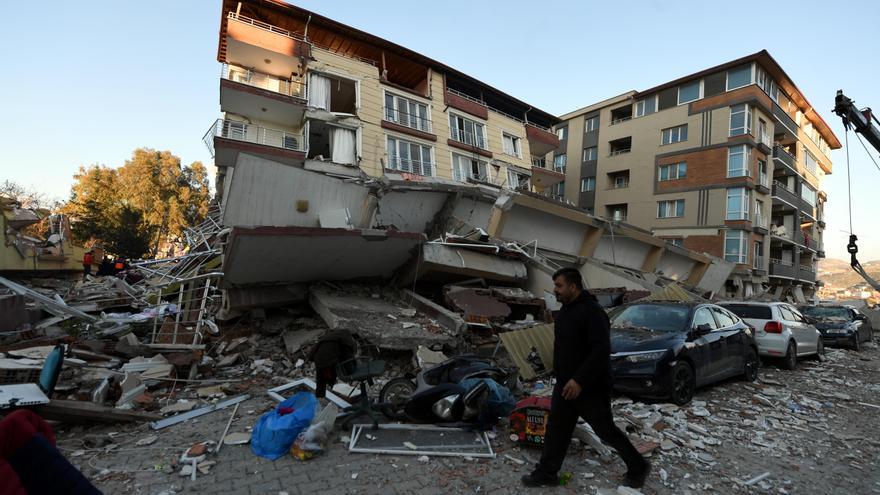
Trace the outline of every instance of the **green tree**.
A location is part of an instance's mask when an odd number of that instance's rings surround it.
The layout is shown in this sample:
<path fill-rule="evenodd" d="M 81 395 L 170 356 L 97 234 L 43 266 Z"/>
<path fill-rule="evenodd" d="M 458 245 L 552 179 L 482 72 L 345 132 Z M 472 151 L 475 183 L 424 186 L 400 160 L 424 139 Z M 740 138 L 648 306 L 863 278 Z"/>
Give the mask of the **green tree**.
<path fill-rule="evenodd" d="M 139 257 L 150 253 L 155 254 L 159 244 L 164 240 L 177 241 L 182 239 L 184 230 L 203 221 L 209 209 L 210 193 L 206 168 L 199 161 L 187 166 L 182 166 L 179 158 L 168 151 L 156 151 L 145 147 L 134 150 L 131 158 L 117 169 L 101 166 L 81 167 L 71 191 L 71 197 L 64 210 L 73 219 L 74 233 L 82 241 L 101 241 L 114 252 L 132 257 Z M 145 235 L 147 239 L 147 248 L 137 255 L 132 254 L 140 249 Z M 114 250 L 125 249 L 125 253 Z"/>

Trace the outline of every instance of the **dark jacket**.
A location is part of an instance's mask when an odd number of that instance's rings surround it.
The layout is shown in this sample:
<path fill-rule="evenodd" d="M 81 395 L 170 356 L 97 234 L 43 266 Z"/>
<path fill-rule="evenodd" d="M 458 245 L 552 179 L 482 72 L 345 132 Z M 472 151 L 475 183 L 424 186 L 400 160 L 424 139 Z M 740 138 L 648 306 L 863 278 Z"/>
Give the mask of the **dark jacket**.
<path fill-rule="evenodd" d="M 570 379 L 574 379 L 586 393 L 609 393 L 611 388 L 610 357 L 610 323 L 606 312 L 598 303 L 595 297 L 583 290 L 577 299 L 568 304 L 564 304 L 558 313 L 555 321 L 554 366 L 558 386 L 563 387 Z"/>

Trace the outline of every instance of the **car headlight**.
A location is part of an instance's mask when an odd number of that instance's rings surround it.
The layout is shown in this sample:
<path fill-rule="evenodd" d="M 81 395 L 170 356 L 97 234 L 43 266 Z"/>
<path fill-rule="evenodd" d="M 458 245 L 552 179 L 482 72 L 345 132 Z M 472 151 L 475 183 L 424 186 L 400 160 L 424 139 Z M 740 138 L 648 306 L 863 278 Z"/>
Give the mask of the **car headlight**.
<path fill-rule="evenodd" d="M 455 394 L 443 398 L 434 403 L 432 407 L 432 412 L 438 417 L 447 420 L 452 420 L 452 410 L 456 400 L 458 399 L 459 395 Z"/>
<path fill-rule="evenodd" d="M 654 351 L 636 354 L 633 354 L 626 356 L 625 360 L 630 363 L 640 363 L 654 361 L 658 360 L 666 354 L 667 350 L 662 350 L 658 351 Z"/>

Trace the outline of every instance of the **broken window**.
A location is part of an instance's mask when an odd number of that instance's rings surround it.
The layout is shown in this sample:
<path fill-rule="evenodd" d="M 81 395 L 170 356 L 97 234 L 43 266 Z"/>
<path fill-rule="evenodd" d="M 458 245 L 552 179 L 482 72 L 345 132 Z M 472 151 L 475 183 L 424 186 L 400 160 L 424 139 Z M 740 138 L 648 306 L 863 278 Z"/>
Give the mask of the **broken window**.
<path fill-rule="evenodd" d="M 512 169 L 508 169 L 508 187 L 512 189 L 519 189 L 530 190 L 530 176 L 527 174 L 520 173 Z"/>
<path fill-rule="evenodd" d="M 503 147 L 504 153 L 512 156 L 521 157 L 521 149 L 520 138 L 504 132 L 502 133 L 503 141 Z"/>
<path fill-rule="evenodd" d="M 337 113 L 355 114 L 358 106 L 356 81 L 329 76 L 325 74 L 311 73 L 309 81 L 309 106 Z"/>
<path fill-rule="evenodd" d="M 329 160 L 335 163 L 353 165 L 357 164 L 357 132 L 353 129 L 331 125 L 319 120 L 309 121 L 309 141 L 308 158 L 322 160 Z"/>
<path fill-rule="evenodd" d="M 473 179 L 483 181 L 489 181 L 488 170 L 488 163 L 482 160 L 466 156 L 453 153 L 452 157 L 453 167 L 453 176 L 454 180 L 465 182 L 469 179 Z"/>
<path fill-rule="evenodd" d="M 412 142 L 406 141 L 395 137 L 387 136 L 387 150 L 389 161 L 387 168 L 422 175 L 429 176 L 433 176 L 433 151 L 431 147 Z"/>

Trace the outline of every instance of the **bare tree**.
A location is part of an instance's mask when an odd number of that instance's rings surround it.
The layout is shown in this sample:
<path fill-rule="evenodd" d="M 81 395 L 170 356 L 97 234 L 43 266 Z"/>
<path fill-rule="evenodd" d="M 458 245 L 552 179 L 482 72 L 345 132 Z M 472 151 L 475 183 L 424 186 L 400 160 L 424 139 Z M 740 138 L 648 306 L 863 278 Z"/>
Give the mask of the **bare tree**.
<path fill-rule="evenodd" d="M 58 206 L 58 201 L 48 197 L 47 195 L 36 190 L 9 180 L 5 180 L 0 186 L 0 195 L 13 199 L 19 202 L 23 208 L 30 208 L 34 209 L 45 208 L 51 209 Z"/>

